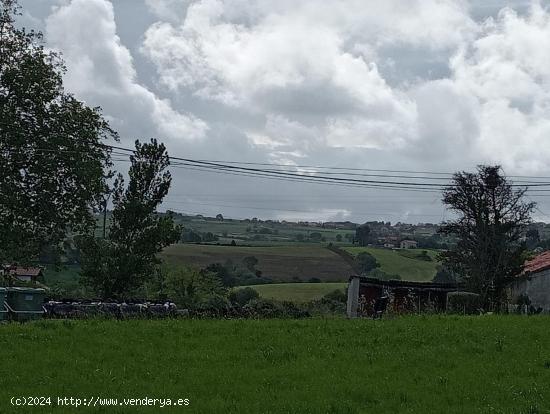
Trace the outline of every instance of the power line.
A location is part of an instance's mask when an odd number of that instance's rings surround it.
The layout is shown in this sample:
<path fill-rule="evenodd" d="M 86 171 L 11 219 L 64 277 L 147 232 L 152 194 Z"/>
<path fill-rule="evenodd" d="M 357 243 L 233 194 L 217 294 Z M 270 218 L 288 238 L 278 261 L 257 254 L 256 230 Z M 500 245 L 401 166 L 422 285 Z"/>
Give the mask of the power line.
<path fill-rule="evenodd" d="M 188 205 L 186 204 L 205 206 L 212 207 L 235 208 L 253 210 L 265 210 L 270 211 L 291 212 L 314 213 L 319 213 L 319 211 L 313 210 L 287 209 L 273 208 L 269 207 L 251 206 L 236 205 L 218 204 L 207 203 L 187 202 L 183 203 L 175 202 L 168 200 L 162 203 L 164 204 L 183 205 L 183 204 Z M 377 212 L 370 212 L 369 210 L 369 214 L 386 215 L 401 217 L 406 216 L 430 216 L 439 217 L 441 214 L 428 214 L 406 213 Z M 324 209 L 327 210 L 341 210 L 343 209 L 338 209 Z M 168 209 L 174 211 L 169 207 L 168 205 Z M 323 209 L 319 210 L 322 211 Z"/>
<path fill-rule="evenodd" d="M 290 177 L 309 178 L 315 178 L 327 181 L 354 183 L 381 184 L 392 186 L 429 187 L 436 187 L 440 189 L 444 189 L 441 184 L 421 182 L 407 181 L 359 180 L 361 179 L 334 177 L 327 174 L 332 174 L 376 177 L 395 178 L 439 179 L 434 177 L 413 177 L 400 175 L 395 176 L 372 174 L 334 173 L 321 172 L 322 175 L 314 175 L 300 174 L 283 170 L 243 167 L 230 164 L 251 165 L 276 166 L 283 166 L 287 168 L 318 168 L 349 170 L 376 171 L 429 174 L 447 175 L 451 173 L 429 172 L 424 172 L 405 170 L 391 170 L 353 169 L 337 167 L 303 166 L 265 163 L 235 162 L 227 162 L 207 160 L 197 160 L 173 156 L 169 156 L 170 159 L 180 161 L 180 165 L 208 168 L 216 168 L 229 171 L 248 172 Z M 516 185 L 512 184 L 513 187 L 541 187 L 550 186 L 550 182 L 541 182 L 519 181 L 525 184 Z M 112 146 L 109 148 L 130 152 L 134 151 L 127 148 Z M 321 173 L 318 171 L 303 171 L 311 173 Z"/>
<path fill-rule="evenodd" d="M 430 187 L 427 188 L 418 186 L 406 186 L 400 185 L 364 183 L 360 182 L 343 180 L 337 184 L 331 180 L 327 180 L 323 177 L 303 175 L 299 174 L 286 175 L 282 176 L 269 174 L 268 172 L 263 172 L 259 170 L 257 172 L 233 170 L 227 170 L 221 166 L 217 167 L 211 166 L 196 165 L 191 163 L 179 162 L 172 162 L 171 166 L 176 168 L 227 175 L 232 175 L 259 178 L 273 179 L 281 181 L 288 181 L 312 183 L 317 183 L 327 185 L 334 185 L 339 187 L 370 188 L 422 192 L 440 192 Z M 129 161 L 127 160 L 117 159 L 117 161 Z"/>
<path fill-rule="evenodd" d="M 348 171 L 358 171 L 381 172 L 412 174 L 418 174 L 441 175 L 452 176 L 449 178 L 427 177 L 413 177 L 405 176 L 402 178 L 416 178 L 433 179 L 450 180 L 455 173 L 451 172 L 420 171 L 416 170 L 403 170 L 381 169 L 358 168 L 312 165 L 288 164 L 235 161 L 219 160 L 198 159 L 194 161 L 202 162 L 217 163 L 241 165 L 273 166 L 289 168 L 298 168 L 319 169 Z M 538 176 L 516 175 L 508 175 L 509 178 L 545 179 L 550 180 L 550 176 Z M 110 148 L 117 149 L 128 152 L 134 152 L 134 150 L 128 148 L 105 145 L 103 145 Z M 389 175 L 382 175 L 366 174 L 366 176 L 394 177 Z M 514 181 L 517 182 L 531 182 L 529 181 Z M 177 157 L 169 157 L 173 159 Z M 398 175 L 396 178 L 400 178 Z"/>
<path fill-rule="evenodd" d="M 274 179 L 286 181 L 292 181 L 331 185 L 405 191 L 438 192 L 445 190 L 446 185 L 428 182 L 408 181 L 391 181 L 368 179 L 369 180 L 344 177 L 335 177 L 331 175 L 359 176 L 381 178 L 393 178 L 420 179 L 424 180 L 443 179 L 439 177 L 413 176 L 373 174 L 361 174 L 326 171 L 304 171 L 300 174 L 295 171 L 245 167 L 229 164 L 283 166 L 287 168 L 298 168 L 299 166 L 290 166 L 282 164 L 228 162 L 224 164 L 219 161 L 196 160 L 182 157 L 169 156 L 172 167 L 228 175 L 235 175 L 266 179 Z M 450 174 L 437 172 L 422 172 L 406 170 L 391 170 L 355 169 L 339 167 L 300 166 L 306 168 L 317 168 L 334 169 L 350 171 L 354 170 L 367 171 L 378 171 L 427 174 Z M 122 147 L 100 144 L 102 146 L 110 149 L 114 155 L 127 157 L 133 153 L 132 149 Z M 550 182 L 530 181 L 519 181 L 525 184 L 512 184 L 513 187 L 529 188 L 534 187 L 550 187 Z M 68 150 L 60 150 L 56 152 L 79 152 Z M 114 161 L 129 161 L 114 157 Z M 549 190 L 537 188 L 537 191 L 544 192 Z M 34 150 L 55 151 L 47 149 L 36 149 Z"/>

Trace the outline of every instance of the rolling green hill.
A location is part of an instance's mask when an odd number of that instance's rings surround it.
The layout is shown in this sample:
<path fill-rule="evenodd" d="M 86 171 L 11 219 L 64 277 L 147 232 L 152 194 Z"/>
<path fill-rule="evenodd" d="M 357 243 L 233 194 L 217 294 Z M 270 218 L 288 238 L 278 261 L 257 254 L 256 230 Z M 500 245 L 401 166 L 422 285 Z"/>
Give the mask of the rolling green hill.
<path fill-rule="evenodd" d="M 177 265 L 191 265 L 199 267 L 204 267 L 213 263 L 224 263 L 229 259 L 235 264 L 240 264 L 246 256 L 255 256 L 259 260 L 256 269 L 262 270 L 262 276 L 281 282 L 291 282 L 295 277 L 305 282 L 312 278 L 317 278 L 326 282 L 345 282 L 353 272 L 352 268 L 338 255 L 320 245 L 261 247 L 227 246 L 184 244 L 176 244 L 165 249 L 161 256 L 168 264 Z"/>
<path fill-rule="evenodd" d="M 394 250 L 390 249 L 365 247 L 343 247 L 342 249 L 350 253 L 355 256 L 361 252 L 367 252 L 373 255 L 381 265 L 380 269 L 389 274 L 396 274 L 400 275 L 402 280 L 415 281 L 428 281 L 432 280 L 436 273 L 436 268 L 438 264 L 436 260 L 437 252 L 428 250 L 428 254 L 432 259 L 432 261 L 426 261 L 413 257 L 421 252 L 421 249 L 411 249 L 405 250 L 398 249 Z"/>

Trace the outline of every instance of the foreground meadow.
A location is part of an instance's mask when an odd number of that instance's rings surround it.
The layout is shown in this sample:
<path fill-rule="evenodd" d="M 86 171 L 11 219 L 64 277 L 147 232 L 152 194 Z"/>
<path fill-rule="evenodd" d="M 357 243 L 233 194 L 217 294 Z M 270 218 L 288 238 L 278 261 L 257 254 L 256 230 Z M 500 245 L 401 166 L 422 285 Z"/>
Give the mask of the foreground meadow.
<path fill-rule="evenodd" d="M 204 413 L 550 413 L 550 319 L 543 317 L 486 316 L 482 317 L 422 316 L 379 321 L 333 319 L 283 320 L 41 321 L 25 324 L 0 325 L 0 413 L 72 413 L 76 412 L 137 413 L 177 412 Z M 189 398 L 189 406 L 173 408 L 143 407 L 12 407 L 9 402 L 12 396 L 62 396 L 80 398 Z"/>

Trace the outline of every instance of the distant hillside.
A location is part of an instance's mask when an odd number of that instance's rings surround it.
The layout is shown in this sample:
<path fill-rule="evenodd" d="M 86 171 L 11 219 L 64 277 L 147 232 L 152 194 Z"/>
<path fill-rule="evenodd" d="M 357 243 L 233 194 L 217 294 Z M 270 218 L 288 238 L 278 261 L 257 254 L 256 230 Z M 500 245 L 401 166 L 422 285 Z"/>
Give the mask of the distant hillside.
<path fill-rule="evenodd" d="M 290 282 L 297 279 L 306 282 L 312 278 L 316 278 L 326 282 L 342 282 L 347 281 L 353 270 L 341 257 L 320 245 L 263 247 L 250 247 L 182 244 L 178 244 L 167 247 L 160 256 L 169 264 L 183 265 L 182 264 L 204 267 L 213 263 L 225 263 L 228 259 L 237 264 L 241 264 L 243 259 L 248 256 L 255 256 L 258 260 L 257 269 L 261 271 L 264 276 L 280 282 Z"/>
<path fill-rule="evenodd" d="M 177 214 L 174 217 L 176 222 L 184 227 L 184 241 L 191 242 L 218 242 L 222 244 L 230 244 L 233 240 L 240 245 L 275 245 L 301 243 L 312 243 L 339 242 L 351 244 L 355 231 L 351 223 L 331 223 L 325 227 L 318 223 L 299 223 L 252 219 L 241 220 L 229 219 L 219 219 L 200 216 L 188 216 Z"/>
<path fill-rule="evenodd" d="M 421 253 L 422 249 L 411 249 L 407 250 L 364 247 L 344 247 L 343 249 L 356 256 L 358 254 L 365 251 L 373 255 L 381 265 L 381 270 L 389 274 L 396 274 L 400 275 L 402 280 L 417 281 L 428 281 L 432 280 L 436 273 L 436 268 L 439 263 L 436 261 L 437 251 L 427 250 L 428 254 L 432 259 L 432 261 L 426 261 L 414 257 L 415 252 L 417 254 Z"/>

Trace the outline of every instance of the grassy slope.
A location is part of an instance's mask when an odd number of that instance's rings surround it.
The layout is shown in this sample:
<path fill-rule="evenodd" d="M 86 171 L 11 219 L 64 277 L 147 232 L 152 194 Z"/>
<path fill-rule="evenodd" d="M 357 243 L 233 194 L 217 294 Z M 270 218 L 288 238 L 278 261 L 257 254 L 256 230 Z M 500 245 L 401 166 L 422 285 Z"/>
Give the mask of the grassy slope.
<path fill-rule="evenodd" d="M 338 289 L 344 289 L 347 285 L 347 283 L 290 283 L 288 284 L 274 284 L 249 286 L 258 292 L 260 296 L 264 298 L 285 301 L 289 301 L 299 303 L 307 302 L 312 300 L 319 299 L 328 293 Z"/>
<path fill-rule="evenodd" d="M 203 320 L 43 322 L 0 326 L 0 339 L 3 357 L 0 366 L 0 413 L 73 413 L 83 409 L 57 407 L 47 408 L 11 407 L 9 401 L 12 396 L 126 397 L 189 398 L 192 404 L 184 409 L 161 409 L 148 407 L 84 409 L 88 413 L 182 413 L 378 413 L 547 413 L 550 406 L 550 336 L 548 317 L 444 317 L 432 316 L 379 321 L 328 319 L 295 321 L 267 320 Z"/>
<path fill-rule="evenodd" d="M 268 247 L 242 247 L 207 245 L 177 244 L 166 248 L 161 255 L 168 264 L 184 264 L 202 267 L 212 263 L 219 262 L 223 264 L 227 259 L 231 259 L 235 264 L 240 264 L 246 256 L 255 256 L 259 261 L 256 268 L 262 271 L 264 276 L 283 281 L 291 281 L 295 276 L 305 281 L 311 278 L 315 277 L 325 281 L 347 281 L 352 270 L 342 258 L 320 245 Z"/>
<path fill-rule="evenodd" d="M 403 280 L 418 281 L 431 281 L 435 275 L 437 263 L 435 257 L 437 253 L 433 251 L 428 251 L 428 254 L 435 260 L 431 262 L 405 257 L 399 253 L 399 250 L 394 250 L 378 248 L 360 247 L 344 247 L 343 249 L 355 255 L 363 251 L 366 251 L 373 255 L 381 265 L 381 270 L 390 274 L 399 274 Z M 421 252 L 420 248 L 414 251 Z"/>

